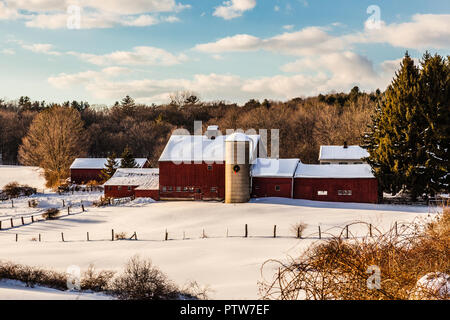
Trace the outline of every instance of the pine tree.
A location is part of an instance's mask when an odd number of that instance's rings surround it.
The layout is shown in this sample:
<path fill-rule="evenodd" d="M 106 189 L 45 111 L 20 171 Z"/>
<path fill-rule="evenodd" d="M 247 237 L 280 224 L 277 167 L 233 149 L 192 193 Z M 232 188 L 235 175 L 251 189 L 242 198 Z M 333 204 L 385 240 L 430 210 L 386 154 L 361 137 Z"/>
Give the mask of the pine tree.
<path fill-rule="evenodd" d="M 420 191 L 417 187 L 417 181 L 420 176 L 420 169 L 416 164 L 419 153 L 423 151 L 418 136 L 420 129 L 417 125 L 418 118 L 417 93 L 417 87 L 419 71 L 407 52 L 391 85 L 387 89 L 377 108 L 371 128 L 371 132 L 366 137 L 366 147 L 370 155 L 367 161 L 371 164 L 383 190 L 395 194 L 406 188 L 410 190 L 414 199 Z"/>
<path fill-rule="evenodd" d="M 450 67 L 448 56 L 446 60 L 439 55 L 431 56 L 428 52 L 424 54 L 421 63 L 421 72 L 419 84 L 420 88 L 420 102 L 425 122 L 425 128 L 422 134 L 426 148 L 426 159 L 424 165 L 426 178 L 425 185 L 426 193 L 433 195 L 440 191 L 449 191 L 449 156 L 448 156 L 450 140 Z"/>
<path fill-rule="evenodd" d="M 124 150 L 121 156 L 122 158 L 120 167 L 123 168 L 136 168 L 137 166 L 137 164 L 129 147 L 127 146 Z"/>
<path fill-rule="evenodd" d="M 114 174 L 119 166 L 119 164 L 116 159 L 117 158 L 115 153 L 112 153 L 112 154 L 108 156 L 106 165 L 105 166 L 105 170 L 104 168 L 101 172 L 101 176 L 104 181 L 106 181 L 110 179 Z"/>
<path fill-rule="evenodd" d="M 133 115 L 135 110 L 135 101 L 131 97 L 127 95 L 126 97 L 122 99 L 121 104 L 121 110 L 124 115 L 129 116 Z"/>

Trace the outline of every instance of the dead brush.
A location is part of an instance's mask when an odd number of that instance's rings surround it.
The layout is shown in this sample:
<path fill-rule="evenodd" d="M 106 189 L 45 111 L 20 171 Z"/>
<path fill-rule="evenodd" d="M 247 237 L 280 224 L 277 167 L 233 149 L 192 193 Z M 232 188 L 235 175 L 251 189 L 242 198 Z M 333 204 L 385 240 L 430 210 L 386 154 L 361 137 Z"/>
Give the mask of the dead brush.
<path fill-rule="evenodd" d="M 306 230 L 307 224 L 302 222 L 299 222 L 291 226 L 291 232 L 294 236 L 298 238 L 302 238 L 305 228 Z"/>
<path fill-rule="evenodd" d="M 385 299 L 389 300 L 408 299 L 450 299 L 450 294 L 443 294 L 438 289 L 425 286 L 420 287 L 417 283 L 423 276 L 434 273 L 450 274 L 450 213 L 448 207 L 438 218 L 427 224 L 415 223 L 411 225 L 405 225 L 398 229 L 392 228 L 386 234 L 377 233 L 372 237 L 355 238 L 351 240 L 344 240 L 344 232 L 324 242 L 314 244 L 306 250 L 300 258 L 290 258 L 286 263 L 276 260 L 265 261 L 260 272 L 266 267 L 275 267 L 278 271 L 271 280 L 264 280 L 259 283 L 259 291 L 262 299 L 298 300 L 296 299 L 329 300 L 376 300 Z M 369 266 L 378 266 L 381 272 L 381 287 L 373 289 L 368 286 Z"/>
<path fill-rule="evenodd" d="M 47 209 L 42 215 L 43 218 L 47 220 L 51 220 L 58 219 L 59 217 L 60 210 L 57 208 L 49 208 L 51 209 Z"/>
<path fill-rule="evenodd" d="M 120 233 L 115 233 L 115 235 L 114 235 L 116 240 L 124 240 L 128 239 L 127 234 L 124 232 L 118 232 Z"/>

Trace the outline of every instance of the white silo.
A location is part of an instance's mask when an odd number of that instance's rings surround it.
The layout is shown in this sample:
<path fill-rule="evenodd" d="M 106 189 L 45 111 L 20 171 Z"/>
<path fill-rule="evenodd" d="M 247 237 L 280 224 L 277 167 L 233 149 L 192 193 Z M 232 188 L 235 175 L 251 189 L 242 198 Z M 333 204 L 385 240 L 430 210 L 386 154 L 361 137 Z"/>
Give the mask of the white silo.
<path fill-rule="evenodd" d="M 250 201 L 250 145 L 251 141 L 249 137 L 242 133 L 233 133 L 226 138 L 225 146 L 225 203 L 244 203 Z"/>

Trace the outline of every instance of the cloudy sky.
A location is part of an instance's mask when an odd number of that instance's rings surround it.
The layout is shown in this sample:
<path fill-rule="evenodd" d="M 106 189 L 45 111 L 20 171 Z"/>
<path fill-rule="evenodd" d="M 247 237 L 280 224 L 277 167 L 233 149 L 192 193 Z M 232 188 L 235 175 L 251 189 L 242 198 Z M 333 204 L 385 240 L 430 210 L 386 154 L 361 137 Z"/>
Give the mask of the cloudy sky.
<path fill-rule="evenodd" d="M 84 100 L 94 104 L 110 104 L 128 94 L 140 102 L 153 103 L 167 102 L 170 92 L 185 90 L 197 92 L 203 100 L 222 100 L 243 102 L 251 98 L 284 100 L 334 91 L 347 91 L 355 85 L 366 91 L 385 89 L 406 50 L 416 59 L 426 50 L 446 55 L 450 54 L 450 0 L 398 0 L 394 1 L 336 0 L 50 0 L 0 0 L 0 97 L 11 100 L 27 94 L 34 100 L 61 102 L 67 100 Z"/>

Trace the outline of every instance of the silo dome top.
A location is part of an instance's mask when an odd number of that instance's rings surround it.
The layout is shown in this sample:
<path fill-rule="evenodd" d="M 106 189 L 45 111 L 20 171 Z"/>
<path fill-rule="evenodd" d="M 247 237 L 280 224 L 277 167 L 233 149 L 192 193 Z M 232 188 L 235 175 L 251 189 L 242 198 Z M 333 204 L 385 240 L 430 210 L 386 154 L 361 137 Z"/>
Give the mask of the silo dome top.
<path fill-rule="evenodd" d="M 228 136 L 227 135 L 226 141 L 236 142 L 240 142 L 249 141 L 251 140 L 246 134 L 238 132 L 236 132 L 232 134 Z"/>

